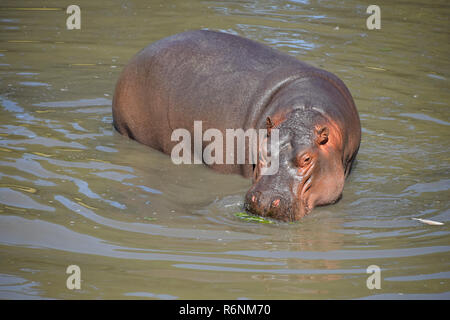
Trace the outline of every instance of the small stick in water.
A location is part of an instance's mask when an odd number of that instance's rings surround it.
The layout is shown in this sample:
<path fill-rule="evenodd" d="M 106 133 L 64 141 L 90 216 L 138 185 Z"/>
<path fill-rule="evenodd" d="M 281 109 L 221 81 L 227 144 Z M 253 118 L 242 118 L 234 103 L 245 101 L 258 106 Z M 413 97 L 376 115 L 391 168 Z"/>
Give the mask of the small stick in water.
<path fill-rule="evenodd" d="M 431 220 L 418 218 L 413 218 L 411 219 L 416 220 L 429 225 L 443 225 L 444 223 Z"/>

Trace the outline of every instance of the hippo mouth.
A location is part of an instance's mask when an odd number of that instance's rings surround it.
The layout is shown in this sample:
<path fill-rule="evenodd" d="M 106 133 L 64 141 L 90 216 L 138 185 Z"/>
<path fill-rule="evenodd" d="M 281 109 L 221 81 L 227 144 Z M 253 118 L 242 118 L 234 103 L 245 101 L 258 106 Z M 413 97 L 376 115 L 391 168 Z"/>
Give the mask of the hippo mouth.
<path fill-rule="evenodd" d="M 271 191 L 258 191 L 255 184 L 248 192 L 245 198 L 245 202 L 244 206 L 245 210 L 253 214 L 288 222 L 291 221 L 296 221 L 300 219 L 311 212 L 314 207 L 311 201 L 310 192 L 312 185 L 314 164 L 312 164 L 300 172 L 300 178 L 296 187 L 292 188 L 295 190 L 290 191 L 288 196 L 286 196 L 286 192 Z"/>

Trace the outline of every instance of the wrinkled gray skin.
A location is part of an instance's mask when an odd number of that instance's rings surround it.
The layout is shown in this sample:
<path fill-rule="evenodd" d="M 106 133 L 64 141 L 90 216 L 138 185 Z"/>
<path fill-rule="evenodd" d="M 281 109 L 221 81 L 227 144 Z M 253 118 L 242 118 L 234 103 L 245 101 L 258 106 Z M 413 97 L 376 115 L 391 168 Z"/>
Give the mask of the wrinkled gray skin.
<path fill-rule="evenodd" d="M 124 69 L 118 80 L 113 101 L 113 124 L 120 133 L 165 153 L 170 154 L 177 141 L 171 141 L 172 130 L 185 127 L 194 137 L 193 128 L 194 121 L 203 121 L 203 132 L 210 128 L 219 129 L 225 138 L 225 129 L 279 129 L 279 169 L 276 174 L 268 176 L 260 174 L 263 166 L 268 164 L 269 158 L 265 150 L 258 150 L 258 164 L 210 165 L 214 169 L 223 173 L 238 173 L 246 177 L 253 177 L 253 184 L 245 198 L 245 208 L 252 213 L 287 221 L 299 220 L 316 206 L 333 203 L 339 199 L 342 193 L 345 178 L 348 174 L 359 147 L 361 135 L 360 120 L 351 95 L 342 81 L 329 72 L 315 68 L 292 57 L 250 40 L 229 34 L 204 30 L 184 32 L 155 42 L 137 54 Z M 203 148 L 210 143 L 204 141 Z"/>
<path fill-rule="evenodd" d="M 341 159 L 337 158 L 334 153 L 330 156 L 323 154 L 320 149 L 324 147 L 316 142 L 317 136 L 313 124 L 328 125 L 326 120 L 318 111 L 308 110 L 296 110 L 289 113 L 286 120 L 278 127 L 280 138 L 275 150 L 279 150 L 278 155 L 269 155 L 278 158 L 279 164 L 278 174 L 272 175 L 260 175 L 261 162 L 269 164 L 266 150 L 261 149 L 259 161 L 255 169 L 254 182 L 256 181 L 246 195 L 245 207 L 248 211 L 265 216 L 287 221 L 295 221 L 307 214 L 314 206 L 335 203 L 341 196 L 345 178 L 352 165 L 344 166 Z M 267 192 L 266 186 L 271 186 L 272 192 Z M 270 150 L 271 143 L 270 139 L 267 150 Z"/>

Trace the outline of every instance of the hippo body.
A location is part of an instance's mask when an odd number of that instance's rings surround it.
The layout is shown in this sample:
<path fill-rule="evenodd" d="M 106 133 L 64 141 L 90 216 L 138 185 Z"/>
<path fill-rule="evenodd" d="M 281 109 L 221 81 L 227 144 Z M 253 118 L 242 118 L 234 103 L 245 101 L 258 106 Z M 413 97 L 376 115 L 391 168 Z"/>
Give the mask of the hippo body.
<path fill-rule="evenodd" d="M 259 175 L 263 161 L 256 164 L 211 164 L 212 168 L 223 173 L 234 173 L 253 178 L 254 184 L 247 194 L 245 206 L 250 212 L 287 221 L 298 220 L 316 206 L 335 202 L 341 196 L 345 178 L 348 174 L 359 147 L 361 135 L 360 121 L 352 96 L 342 81 L 331 73 L 311 66 L 292 57 L 261 44 L 235 35 L 212 31 L 201 30 L 181 33 L 155 42 L 138 53 L 124 69 L 118 80 L 113 101 L 113 123 L 118 132 L 169 155 L 177 142 L 170 139 L 174 129 L 185 128 L 194 135 L 194 121 L 202 121 L 202 131 L 212 128 L 220 130 L 225 135 L 225 129 L 280 129 L 280 173 L 270 176 Z"/>

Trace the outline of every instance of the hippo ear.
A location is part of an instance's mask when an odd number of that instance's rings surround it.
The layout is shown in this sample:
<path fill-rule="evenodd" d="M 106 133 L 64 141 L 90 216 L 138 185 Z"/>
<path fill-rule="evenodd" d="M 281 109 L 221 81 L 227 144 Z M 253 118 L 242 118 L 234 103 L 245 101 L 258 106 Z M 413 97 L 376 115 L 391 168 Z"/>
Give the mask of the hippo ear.
<path fill-rule="evenodd" d="M 267 136 L 270 136 L 271 130 L 275 125 L 274 124 L 271 118 L 272 117 L 267 117 L 266 120 Z"/>
<path fill-rule="evenodd" d="M 316 141 L 319 145 L 323 145 L 327 143 L 328 141 L 329 131 L 328 127 L 324 126 L 319 126 L 321 127 L 316 128 Z"/>

